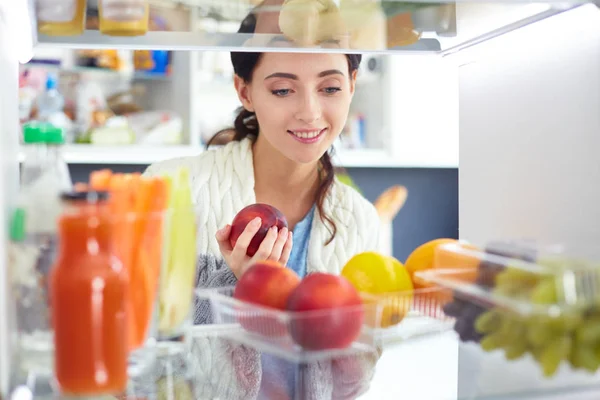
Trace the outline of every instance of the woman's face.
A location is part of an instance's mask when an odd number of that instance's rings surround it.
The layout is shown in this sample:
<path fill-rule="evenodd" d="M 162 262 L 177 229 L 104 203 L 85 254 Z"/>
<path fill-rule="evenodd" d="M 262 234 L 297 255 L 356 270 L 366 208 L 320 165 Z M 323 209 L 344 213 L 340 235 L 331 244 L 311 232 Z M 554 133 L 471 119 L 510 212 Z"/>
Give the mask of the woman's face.
<path fill-rule="evenodd" d="M 345 125 L 355 85 L 356 73 L 350 76 L 346 55 L 337 54 L 264 53 L 254 71 L 251 83 L 245 83 L 239 77 L 235 76 L 235 83 L 240 99 L 247 110 L 255 112 L 260 128 L 259 137 L 290 160 L 303 164 L 315 162 L 329 149 Z"/>

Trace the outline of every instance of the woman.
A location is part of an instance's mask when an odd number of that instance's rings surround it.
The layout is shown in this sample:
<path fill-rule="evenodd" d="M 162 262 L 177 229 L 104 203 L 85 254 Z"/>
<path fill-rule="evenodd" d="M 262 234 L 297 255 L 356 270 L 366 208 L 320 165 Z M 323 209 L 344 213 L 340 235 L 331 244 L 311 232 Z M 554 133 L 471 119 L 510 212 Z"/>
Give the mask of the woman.
<path fill-rule="evenodd" d="M 235 120 L 233 131 L 222 132 L 215 137 L 232 133 L 233 140 L 221 147 L 209 150 L 198 156 L 161 162 L 150 166 L 144 174 L 154 175 L 170 172 L 182 166 L 189 167 L 198 227 L 198 247 L 197 286 L 204 287 L 233 286 L 251 264 L 259 259 L 272 259 L 292 268 L 301 276 L 318 271 L 339 274 L 345 263 L 356 253 L 377 249 L 379 221 L 375 208 L 357 192 L 335 179 L 329 152 L 346 122 L 355 87 L 361 55 L 233 52 L 231 56 L 235 74 L 234 85 L 243 107 Z M 293 398 L 294 369 L 279 360 L 222 338 L 209 336 L 194 339 L 196 398 L 248 399 L 261 398 Z M 354 398 L 367 389 L 379 353 L 310 364 L 304 371 L 305 392 L 302 396 L 308 399 Z M 233 249 L 229 243 L 230 223 L 239 209 L 257 202 L 272 204 L 284 213 L 290 229 L 271 230 L 253 258 L 246 256 L 246 249 L 260 222 L 249 223 Z M 209 323 L 211 316 L 206 302 L 197 302 L 195 324 Z M 243 22 L 242 29 L 254 28 L 260 22 L 252 15 Z"/>

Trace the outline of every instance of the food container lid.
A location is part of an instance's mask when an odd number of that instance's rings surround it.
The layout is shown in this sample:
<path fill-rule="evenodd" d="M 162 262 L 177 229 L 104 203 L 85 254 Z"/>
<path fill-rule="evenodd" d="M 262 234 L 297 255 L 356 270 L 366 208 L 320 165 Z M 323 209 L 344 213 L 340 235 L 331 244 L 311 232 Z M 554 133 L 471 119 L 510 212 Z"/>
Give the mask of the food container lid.
<path fill-rule="evenodd" d="M 60 200 L 67 202 L 84 201 L 90 203 L 95 203 L 108 200 L 110 194 L 106 191 L 73 191 L 71 192 L 62 192 L 60 196 Z"/>
<path fill-rule="evenodd" d="M 557 315 L 574 307 L 581 308 L 600 301 L 600 258 L 592 251 L 560 245 L 547 245 L 539 242 L 518 240 L 519 241 L 496 241 L 490 243 L 480 250 L 453 244 L 440 245 L 436 250 L 434 268 L 416 273 L 418 278 L 444 288 L 451 289 L 456 296 L 485 307 L 500 307 L 522 314 L 534 314 Z M 443 260 L 452 260 L 451 264 L 445 265 Z"/>

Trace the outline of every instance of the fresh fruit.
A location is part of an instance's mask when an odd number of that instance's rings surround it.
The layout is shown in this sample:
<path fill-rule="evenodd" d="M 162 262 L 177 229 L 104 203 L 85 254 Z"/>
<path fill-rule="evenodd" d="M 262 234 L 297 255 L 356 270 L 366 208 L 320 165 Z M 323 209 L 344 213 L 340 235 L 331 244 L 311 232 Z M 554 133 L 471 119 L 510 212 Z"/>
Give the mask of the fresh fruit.
<path fill-rule="evenodd" d="M 256 304 L 281 310 L 286 308 L 288 297 L 292 291 L 300 283 L 300 279 L 295 271 L 284 266 L 275 261 L 269 260 L 265 260 L 256 263 L 249 267 L 239 280 L 234 290 L 234 298 Z"/>
<path fill-rule="evenodd" d="M 298 275 L 292 270 L 274 261 L 266 260 L 257 263 L 249 267 L 236 284 L 233 295 L 235 299 L 248 303 L 277 310 L 285 310 L 290 295 L 300 282 Z M 246 330 L 268 336 L 280 336 L 286 334 L 286 324 L 277 318 L 277 313 L 271 313 L 267 310 L 260 310 L 255 307 L 250 306 L 237 308 L 239 322 Z"/>
<path fill-rule="evenodd" d="M 475 327 L 477 319 L 490 308 L 483 305 L 475 299 L 473 299 L 463 294 L 459 296 L 455 296 L 453 300 L 449 302 L 444 301 L 443 310 L 446 315 L 455 318 L 454 330 L 458 333 L 461 340 L 466 342 L 471 341 L 479 343 L 484 336 L 482 332 L 477 331 Z M 485 258 L 483 253 L 478 257 L 482 260 L 479 265 L 475 282 L 478 285 L 483 288 L 493 288 L 496 282 L 496 278 L 505 268 L 504 263 L 491 262 Z M 502 243 L 491 243 L 485 248 L 485 253 L 491 254 L 507 258 L 520 259 L 529 259 L 531 252 L 529 248 L 516 248 L 512 246 L 506 246 Z M 463 279 L 470 275 L 470 271 L 466 269 L 466 274 L 458 274 L 459 280 L 469 284 L 470 279 Z M 469 260 L 467 264 L 475 260 Z"/>
<path fill-rule="evenodd" d="M 432 269 L 439 270 L 451 270 L 453 278 L 467 283 L 471 283 L 476 281 L 479 274 L 479 267 L 481 256 L 480 250 L 474 245 L 467 242 L 459 241 L 448 243 L 444 243 L 439 245 L 435 248 Z M 452 291 L 446 288 L 442 288 L 429 282 L 424 282 L 415 275 L 414 280 L 422 288 L 426 287 L 435 288 L 430 293 L 435 299 L 439 305 L 443 306 L 452 300 L 453 296 Z"/>
<path fill-rule="evenodd" d="M 451 301 L 453 296 L 451 290 L 439 286 L 427 281 L 419 276 L 419 272 L 434 269 L 446 269 L 455 271 L 452 275 L 454 279 L 460 279 L 469 282 L 475 281 L 480 258 L 469 251 L 477 249 L 474 245 L 453 239 L 442 238 L 428 242 L 420 246 L 410 254 L 405 265 L 411 276 L 415 289 L 428 289 L 426 290 L 418 290 L 415 296 L 415 306 L 428 314 L 434 313 L 441 307 Z"/>
<path fill-rule="evenodd" d="M 440 244 L 435 247 L 434 256 L 432 264 L 432 269 L 442 269 L 460 271 L 460 278 L 466 282 L 475 282 L 477 276 L 477 272 L 481 259 L 481 255 L 478 247 L 467 242 L 459 241 Z"/>
<path fill-rule="evenodd" d="M 374 252 L 364 252 L 356 255 L 349 260 L 342 269 L 341 275 L 347 279 L 359 292 L 377 295 L 369 298 L 370 302 L 377 299 L 383 307 L 378 326 L 385 328 L 400 323 L 410 309 L 413 293 L 413 284 L 408 272 L 400 262 L 394 258 Z"/>
<path fill-rule="evenodd" d="M 543 310 L 520 314 L 510 309 L 492 308 L 478 316 L 474 326 L 478 333 L 482 335 L 481 346 L 486 351 L 502 349 L 509 360 L 516 359 L 529 352 L 540 365 L 544 376 L 549 377 L 553 376 L 564 361 L 576 369 L 584 369 L 595 374 L 600 366 L 600 305 L 595 301 L 566 308 L 562 307 L 561 312 L 555 315 Z M 536 263 L 528 269 L 520 265 L 507 265 L 496 273 L 492 290 L 495 296 L 501 296 L 533 307 L 559 305 L 564 298 L 559 288 L 564 287 L 563 278 L 565 270 L 575 265 L 568 262 L 557 263 L 553 260 L 538 259 Z M 530 253 L 517 257 L 526 261 L 531 261 L 533 254 Z M 573 284 L 571 274 L 567 274 L 568 287 Z M 597 276 L 591 273 L 590 277 Z"/>
<path fill-rule="evenodd" d="M 398 267 L 399 261 L 396 265 L 393 258 L 374 252 L 364 252 L 355 255 L 345 264 L 340 274 L 350 281 L 356 289 L 362 292 L 372 293 L 376 294 L 412 289 L 412 283 L 408 274 L 403 267 Z M 397 272 L 400 272 L 401 278 L 397 277 Z"/>
<path fill-rule="evenodd" d="M 436 239 L 425 243 L 416 248 L 408 257 L 404 265 L 409 273 L 415 288 L 427 287 L 429 286 L 419 279 L 415 280 L 415 272 L 426 270 L 433 268 L 435 253 L 437 247 L 443 244 L 452 243 L 457 243 L 455 239 L 442 238 L 440 239 Z"/>
<path fill-rule="evenodd" d="M 288 226 L 285 216 L 276 208 L 270 205 L 261 203 L 257 203 L 248 206 L 239 211 L 234 218 L 231 224 L 230 241 L 231 246 L 234 247 L 240 235 L 242 234 L 248 223 L 257 217 L 261 217 L 261 226 L 251 241 L 247 249 L 247 255 L 250 257 L 254 256 L 271 227 L 275 226 L 280 230 Z"/>
<path fill-rule="evenodd" d="M 364 311 L 360 294 L 345 277 L 324 273 L 312 273 L 304 278 L 288 298 L 287 309 L 294 312 L 290 322 L 290 333 L 294 341 L 300 346 L 308 350 L 318 350 L 348 347 L 359 336 L 364 318 Z"/>

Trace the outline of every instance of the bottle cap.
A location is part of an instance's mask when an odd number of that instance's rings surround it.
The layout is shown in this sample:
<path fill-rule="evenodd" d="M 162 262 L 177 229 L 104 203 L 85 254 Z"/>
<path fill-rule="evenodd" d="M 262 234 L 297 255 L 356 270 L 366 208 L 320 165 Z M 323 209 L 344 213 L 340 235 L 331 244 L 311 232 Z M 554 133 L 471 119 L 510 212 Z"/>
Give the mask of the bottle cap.
<path fill-rule="evenodd" d="M 46 82 L 46 89 L 55 89 L 57 85 L 57 83 L 56 78 L 51 75 L 48 75 Z"/>

